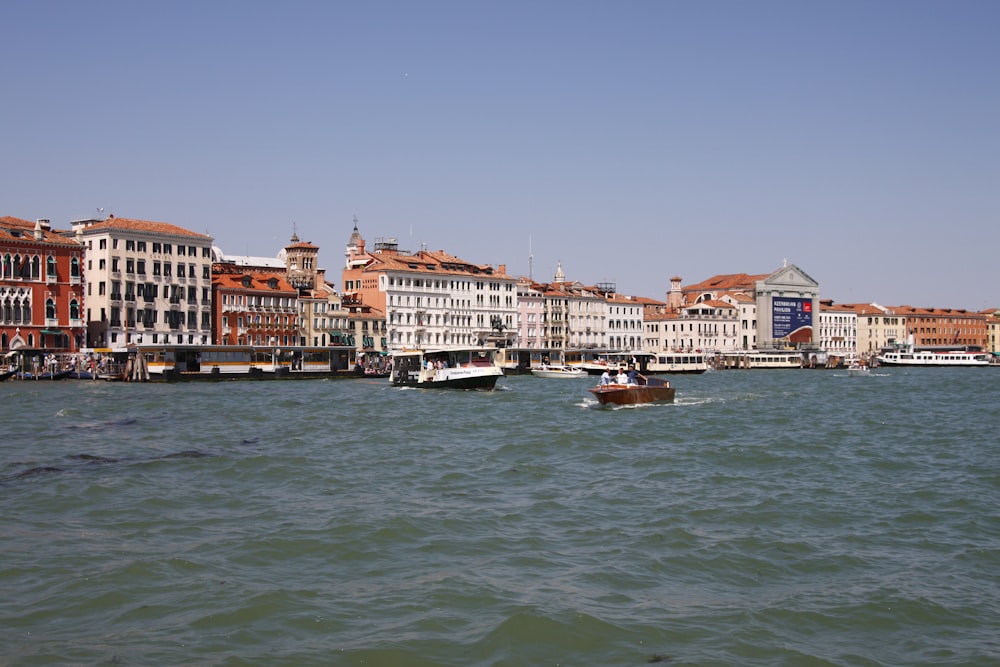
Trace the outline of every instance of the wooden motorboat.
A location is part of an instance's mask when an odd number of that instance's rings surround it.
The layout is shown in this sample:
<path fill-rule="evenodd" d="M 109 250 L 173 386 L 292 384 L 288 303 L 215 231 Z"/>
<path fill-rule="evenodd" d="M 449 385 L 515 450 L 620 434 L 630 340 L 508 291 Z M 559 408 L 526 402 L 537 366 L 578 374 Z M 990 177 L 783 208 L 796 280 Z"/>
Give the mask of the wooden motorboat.
<path fill-rule="evenodd" d="M 674 401 L 675 391 L 669 381 L 661 380 L 657 378 L 647 378 L 644 384 L 614 384 L 600 385 L 589 390 L 597 399 L 601 405 L 631 405 L 670 402 Z"/>

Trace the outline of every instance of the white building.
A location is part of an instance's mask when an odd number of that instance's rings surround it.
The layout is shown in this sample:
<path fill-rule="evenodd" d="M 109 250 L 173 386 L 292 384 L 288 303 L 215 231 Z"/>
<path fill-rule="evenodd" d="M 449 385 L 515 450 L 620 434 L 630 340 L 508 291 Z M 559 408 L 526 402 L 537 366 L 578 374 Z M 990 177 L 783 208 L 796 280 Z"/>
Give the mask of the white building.
<path fill-rule="evenodd" d="M 212 237 L 167 223 L 110 217 L 104 220 L 86 220 L 73 222 L 73 227 L 77 240 L 84 245 L 86 266 L 85 318 L 87 322 L 89 347 L 121 348 L 131 343 L 209 343 L 211 334 Z"/>

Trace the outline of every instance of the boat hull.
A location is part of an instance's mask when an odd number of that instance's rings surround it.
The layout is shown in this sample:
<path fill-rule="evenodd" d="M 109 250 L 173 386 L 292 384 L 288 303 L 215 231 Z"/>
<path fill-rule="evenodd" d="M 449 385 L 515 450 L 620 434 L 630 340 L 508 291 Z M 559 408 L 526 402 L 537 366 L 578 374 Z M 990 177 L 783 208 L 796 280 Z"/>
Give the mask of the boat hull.
<path fill-rule="evenodd" d="M 589 390 L 596 398 L 601 405 L 631 405 L 673 402 L 675 394 L 675 389 L 667 384 L 661 386 L 647 385 L 643 386 L 627 385 L 606 385 L 593 388 Z"/>
<path fill-rule="evenodd" d="M 584 369 L 531 369 L 531 374 L 537 377 L 550 378 L 574 378 L 585 377 L 589 374 Z"/>
<path fill-rule="evenodd" d="M 458 375 L 436 379 L 416 379 L 411 376 L 403 374 L 392 376 L 392 382 L 393 386 L 407 386 L 425 389 L 494 390 L 498 378 L 502 377 L 502 372 L 486 374 L 482 373 Z"/>

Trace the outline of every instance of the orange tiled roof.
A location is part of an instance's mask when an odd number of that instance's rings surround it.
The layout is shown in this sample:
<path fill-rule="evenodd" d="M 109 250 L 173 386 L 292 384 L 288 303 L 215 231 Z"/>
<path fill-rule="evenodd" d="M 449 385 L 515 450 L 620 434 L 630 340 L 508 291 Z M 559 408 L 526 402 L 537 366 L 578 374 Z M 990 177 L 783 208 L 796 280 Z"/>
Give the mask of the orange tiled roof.
<path fill-rule="evenodd" d="M 703 301 L 697 304 L 691 304 L 685 307 L 692 308 L 700 306 L 707 306 L 712 308 L 729 309 L 736 309 L 733 305 L 727 302 L 716 299 L 708 299 L 710 300 Z"/>
<path fill-rule="evenodd" d="M 683 287 L 681 291 L 688 292 L 698 291 L 702 292 L 709 291 L 720 292 L 751 289 L 754 289 L 757 281 L 765 279 L 772 274 L 763 274 L 751 275 L 743 273 L 736 274 L 723 274 L 714 276 L 704 281 Z"/>
<path fill-rule="evenodd" d="M 36 223 L 18 218 L 7 216 L 0 218 L 0 240 L 19 242 L 36 242 L 33 233 Z M 79 246 L 76 240 L 63 235 L 50 229 L 49 231 L 42 230 L 42 242 L 52 244 L 68 246 Z M 11 233 L 17 231 L 17 235 Z"/>
<path fill-rule="evenodd" d="M 84 233 L 97 230 L 110 230 L 117 229 L 186 236 L 212 240 L 211 236 L 194 232 L 169 223 L 148 221 L 134 219 L 110 217 L 104 221 L 91 224 L 84 228 Z"/>
<path fill-rule="evenodd" d="M 283 274 L 273 273 L 248 273 L 244 274 L 214 274 L 212 279 L 213 285 L 223 289 L 231 289 L 264 291 L 272 293 L 278 291 L 298 293 L 296 289 L 289 283 Z M 244 276 L 249 276 L 251 280 L 249 287 L 244 287 Z M 276 288 L 271 288 L 268 284 L 272 279 L 276 279 Z"/>
<path fill-rule="evenodd" d="M 430 275 L 465 275 L 476 274 L 489 275 L 499 278 L 506 278 L 510 277 L 497 266 L 473 264 L 440 250 L 438 251 L 422 251 L 412 254 L 403 254 L 396 252 L 379 252 L 368 255 L 371 261 L 361 270 L 368 272 L 384 270 L 402 271 L 424 273 Z"/>

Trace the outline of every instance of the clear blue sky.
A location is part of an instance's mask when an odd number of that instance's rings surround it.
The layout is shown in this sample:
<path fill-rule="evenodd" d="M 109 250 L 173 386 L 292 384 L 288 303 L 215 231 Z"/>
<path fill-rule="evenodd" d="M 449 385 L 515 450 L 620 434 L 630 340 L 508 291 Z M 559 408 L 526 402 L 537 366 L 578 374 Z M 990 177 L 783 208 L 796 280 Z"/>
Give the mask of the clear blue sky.
<path fill-rule="evenodd" d="M 821 296 L 838 301 L 981 309 L 1000 305 L 1000 1 L 639 1 L 177 2 L 9 1 L 0 9 L 3 107 L 0 125 L 0 215 L 51 218 L 58 227 L 103 210 L 120 216 L 168 222 L 213 235 L 226 253 L 274 256 L 296 228 L 299 236 L 320 246 L 321 263 L 339 287 L 344 248 L 356 215 L 365 238 L 397 237 L 403 249 L 442 249 L 475 263 L 506 264 L 511 274 L 532 276 L 547 282 L 560 260 L 569 280 L 616 282 L 621 292 L 663 299 L 672 275 L 692 284 L 719 273 L 769 273 L 789 260 L 821 283 Z"/>

